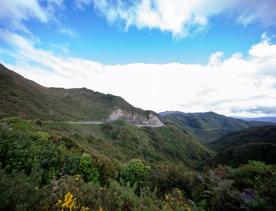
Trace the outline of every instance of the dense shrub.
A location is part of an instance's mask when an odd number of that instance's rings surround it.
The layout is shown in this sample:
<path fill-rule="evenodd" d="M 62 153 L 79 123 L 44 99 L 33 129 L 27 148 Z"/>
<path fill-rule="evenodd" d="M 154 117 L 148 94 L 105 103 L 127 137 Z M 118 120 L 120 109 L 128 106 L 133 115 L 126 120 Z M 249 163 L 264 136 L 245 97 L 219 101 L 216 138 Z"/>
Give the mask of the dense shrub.
<path fill-rule="evenodd" d="M 84 180 L 87 182 L 91 182 L 95 183 L 98 182 L 99 178 L 99 174 L 97 170 L 98 169 L 93 168 L 92 163 L 92 159 L 90 155 L 88 154 L 83 154 L 80 159 L 79 165 L 80 171 L 80 172 L 83 176 Z"/>
<path fill-rule="evenodd" d="M 164 161 L 148 163 L 138 159 L 131 160 L 124 164 L 113 160 L 104 155 L 89 153 L 84 149 L 79 147 L 77 140 L 63 135 L 49 133 L 41 130 L 41 126 L 36 126 L 28 122 L 13 118 L 0 121 L 0 210 L 75 210 L 97 210 L 101 209 L 110 211 L 171 210 L 193 210 L 197 211 L 206 210 L 275 210 L 276 186 L 276 166 L 256 161 L 252 161 L 236 168 L 221 166 L 210 168 L 200 172 L 189 168 L 180 163 L 176 164 L 171 161 Z M 126 137 L 124 132 L 117 137 Z"/>
<path fill-rule="evenodd" d="M 202 197 L 205 203 L 205 208 L 209 208 L 212 210 L 238 210 L 241 202 L 239 190 L 234 187 L 234 185 L 235 181 L 231 179 L 228 178 L 228 173 L 229 173 L 227 168 L 220 166 L 218 168 L 209 170 L 208 174 L 206 177 L 205 181 L 207 184 L 205 189 L 202 194 Z"/>
<path fill-rule="evenodd" d="M 121 179 L 126 183 L 127 183 L 131 186 L 133 186 L 135 184 L 139 187 L 141 187 L 145 185 L 148 181 L 149 178 L 150 166 L 146 165 L 142 160 L 137 159 L 133 159 L 123 166 L 121 171 L 120 174 L 120 179 Z"/>
<path fill-rule="evenodd" d="M 176 188 L 169 193 L 165 194 L 163 202 L 164 207 L 169 210 L 174 210 L 189 211 L 191 210 L 190 207 L 188 200 L 185 198 L 184 194 L 180 189 Z"/>
<path fill-rule="evenodd" d="M 192 190 L 195 186 L 195 184 L 199 182 L 200 184 L 200 178 L 197 173 L 186 167 L 182 165 L 175 165 L 172 163 L 157 163 L 151 168 L 150 177 L 150 185 L 152 189 L 157 189 L 157 193 L 161 198 L 164 194 L 169 192 L 176 188 L 177 188 L 185 192 L 186 195 L 190 197 L 191 195 Z"/>
<path fill-rule="evenodd" d="M 13 172 L 7 175 L 4 170 L 0 169 L 0 210 L 6 211 L 7 210 L 19 210 L 21 211 L 30 210 L 34 207 L 43 199 L 42 195 L 38 188 L 36 183 L 36 179 L 35 175 L 28 177 L 23 173 L 19 173 Z"/>
<path fill-rule="evenodd" d="M 252 209 L 256 209 L 275 210 L 276 206 L 275 200 L 276 196 L 276 165 L 268 165 L 262 162 L 256 161 L 249 161 L 248 164 L 243 165 L 233 170 L 232 175 L 236 182 L 236 186 L 242 191 L 242 199 L 244 203 L 243 207 L 248 207 Z"/>
<path fill-rule="evenodd" d="M 45 198 L 41 201 L 39 205 L 42 210 L 57 210 L 64 201 L 66 201 L 65 196 L 71 195 L 71 204 L 74 200 L 75 209 L 72 210 L 79 210 L 83 207 L 87 207 L 91 210 L 99 210 L 100 207 L 103 211 L 122 210 L 129 210 L 138 211 L 142 210 L 155 211 L 162 210 L 162 204 L 160 200 L 154 194 L 147 190 L 141 191 L 140 195 L 137 195 L 134 188 L 127 186 L 122 185 L 116 181 L 112 180 L 109 182 L 109 186 L 105 187 L 102 187 L 98 184 L 89 183 L 85 183 L 82 179 L 77 176 L 65 176 L 49 184 L 42 189 L 43 195 Z"/>
<path fill-rule="evenodd" d="M 47 133 L 42 131 L 37 131 L 31 128 L 28 123 L 13 118 L 8 120 L 4 123 L 1 123 L 0 132 L 0 155 L 1 167 L 5 169 L 7 172 L 18 171 L 23 171 L 26 175 L 30 175 L 30 174 L 34 168 L 41 170 L 41 185 L 46 184 L 53 180 L 56 177 L 60 177 L 67 174 L 70 175 L 78 174 L 82 175 L 85 181 L 96 182 L 99 180 L 99 175 L 97 169 L 92 166 L 92 159 L 90 155 L 81 153 L 81 151 L 75 150 L 65 145 L 61 142 L 51 140 L 51 136 Z"/>
<path fill-rule="evenodd" d="M 99 184 L 93 183 L 87 183 L 78 175 L 73 176 L 64 176 L 58 179 L 59 180 L 54 180 L 49 184 L 43 187 L 41 191 L 43 194 L 44 198 L 40 201 L 39 206 L 41 210 L 61 210 L 61 206 L 66 200 L 66 196 L 71 195 L 72 198 L 71 203 L 72 203 L 74 198 L 75 203 L 74 204 L 75 208 L 72 210 L 79 210 L 82 208 L 89 207 L 90 210 L 99 210 L 99 208 L 103 208 L 105 210 L 112 210 L 112 199 L 106 188 L 101 187 Z"/>

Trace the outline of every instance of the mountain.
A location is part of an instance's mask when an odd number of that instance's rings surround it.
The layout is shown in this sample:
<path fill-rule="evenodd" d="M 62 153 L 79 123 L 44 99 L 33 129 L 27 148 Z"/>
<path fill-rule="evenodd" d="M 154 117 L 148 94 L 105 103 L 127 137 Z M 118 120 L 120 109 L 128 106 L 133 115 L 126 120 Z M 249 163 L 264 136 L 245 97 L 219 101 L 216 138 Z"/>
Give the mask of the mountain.
<path fill-rule="evenodd" d="M 52 88 L 47 88 L 25 78 L 1 65 L 0 66 L 0 118 L 4 117 L 17 116 L 29 119 L 33 119 L 63 121 L 111 121 L 119 119 L 123 119 L 133 124 L 157 126 L 163 126 L 162 122 L 159 120 L 158 115 L 151 111 L 146 111 L 134 107 L 125 101 L 123 98 L 108 94 L 104 94 L 84 88 L 74 89 Z"/>
<path fill-rule="evenodd" d="M 135 158 L 140 158 L 152 162 L 162 161 L 183 163 L 189 166 L 195 166 L 206 159 L 212 157 L 214 153 L 209 149 L 199 143 L 197 139 L 184 130 L 181 130 L 173 125 L 165 126 L 160 120 L 158 115 L 152 111 L 146 111 L 132 106 L 120 97 L 98 93 L 84 88 L 78 89 L 46 88 L 32 81 L 26 79 L 14 72 L 9 70 L 3 66 L 0 66 L 0 118 L 7 119 L 7 121 L 14 121 L 24 125 L 27 123 L 20 119 L 24 119 L 33 124 L 37 122 L 36 127 L 40 127 L 40 130 L 45 130 L 54 137 L 70 137 L 74 143 L 80 146 L 83 150 L 96 157 L 103 157 L 121 162 L 126 162 L 130 159 Z M 19 120 L 9 120 L 11 117 L 20 117 Z M 151 127 L 136 127 L 141 125 Z"/>
<path fill-rule="evenodd" d="M 251 118 L 240 118 L 242 117 L 238 118 L 246 121 L 256 121 L 267 122 L 276 123 L 276 117 L 265 117 Z"/>
<path fill-rule="evenodd" d="M 231 133 L 213 142 L 211 142 L 207 145 L 213 150 L 219 152 L 215 159 L 217 163 L 221 163 L 231 165 L 238 165 L 242 163 L 245 163 L 249 160 L 254 160 L 263 161 L 269 163 L 276 163 L 276 126 L 264 126 L 260 127 L 249 128 L 241 131 Z"/>
<path fill-rule="evenodd" d="M 198 138 L 202 143 L 208 143 L 217 139 L 231 132 L 245 129 L 251 127 L 266 125 L 272 123 L 249 121 L 244 121 L 242 120 L 224 116 L 213 112 L 199 113 L 186 113 L 173 111 L 171 112 L 164 112 L 160 113 L 164 122 L 174 124 L 190 132 L 194 136 Z"/>

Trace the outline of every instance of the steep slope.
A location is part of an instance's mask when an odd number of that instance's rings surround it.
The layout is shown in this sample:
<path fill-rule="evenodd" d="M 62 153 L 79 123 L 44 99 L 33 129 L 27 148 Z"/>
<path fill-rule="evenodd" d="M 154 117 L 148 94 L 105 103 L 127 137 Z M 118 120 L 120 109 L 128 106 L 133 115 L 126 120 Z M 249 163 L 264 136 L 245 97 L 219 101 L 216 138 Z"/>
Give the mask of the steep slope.
<path fill-rule="evenodd" d="M 252 143 L 271 143 L 276 144 L 276 126 L 260 126 L 262 127 L 257 127 L 249 128 L 244 130 L 231 133 L 215 141 L 209 143 L 208 146 L 217 151 L 222 151 L 228 149 L 232 147 L 236 147 L 242 145 Z"/>
<path fill-rule="evenodd" d="M 77 89 L 47 88 L 42 86 L 32 81 L 26 79 L 14 72 L 9 70 L 2 65 L 0 65 L 0 117 L 18 116 L 29 119 L 55 120 L 64 121 L 87 121 L 91 120 L 106 121 L 110 119 L 114 113 L 120 111 L 121 115 L 113 116 L 112 120 L 123 119 L 134 124 L 144 124 L 146 125 L 163 124 L 157 121 L 158 117 L 153 111 L 144 111 L 134 107 L 120 97 L 115 96 L 108 94 L 107 95 L 84 88 Z"/>
<path fill-rule="evenodd" d="M 263 161 L 269 163 L 276 163 L 276 126 L 263 126 L 261 127 L 257 127 L 245 129 L 246 130 L 231 133 L 223 137 L 216 141 L 212 142 L 208 144 L 210 148 L 218 152 L 218 154 L 215 159 L 216 163 L 220 163 L 234 165 L 238 165 L 242 163 L 245 163 L 249 160 L 256 160 Z"/>
<path fill-rule="evenodd" d="M 73 124 L 57 122 L 45 122 L 42 127 L 44 129 L 48 131 L 52 134 L 65 135 L 71 138 L 88 152 L 97 157 L 104 157 L 121 162 L 125 162 L 133 158 L 140 158 L 152 162 L 160 162 L 181 163 L 192 167 L 196 166 L 206 159 L 210 159 L 214 154 L 211 150 L 201 144 L 193 137 L 188 133 L 172 125 L 158 128 L 148 127 L 137 127 L 120 120 L 101 125 L 89 125 Z"/>
<path fill-rule="evenodd" d="M 63 145 L 69 149 L 73 148 L 77 148 L 82 152 L 89 153 L 97 161 L 103 161 L 108 163 L 112 166 L 120 165 L 127 162 L 131 159 L 141 159 L 151 163 L 161 163 L 171 165 L 175 164 L 188 166 L 192 168 L 198 168 L 204 161 L 209 160 L 214 156 L 214 152 L 201 144 L 191 136 L 183 131 L 174 126 L 162 127 L 157 128 L 149 127 L 137 127 L 120 120 L 100 125 L 88 125 L 74 124 L 62 122 L 44 122 L 41 124 L 36 124 L 36 121 L 27 121 L 20 118 L 11 117 L 13 118 L 5 118 L 0 120 L 0 143 L 8 138 L 12 134 L 19 135 L 26 132 L 44 136 L 49 138 L 50 137 L 53 143 Z M 7 150 L 2 149 L 0 153 L 1 160 L 5 160 L 3 154 L 7 153 Z M 31 138 L 29 142 L 34 141 Z"/>
<path fill-rule="evenodd" d="M 171 112 L 164 112 L 160 114 L 165 122 L 174 124 L 190 132 L 194 136 L 198 138 L 202 143 L 208 143 L 217 139 L 231 132 L 236 131 L 242 130 L 250 127 L 259 126 L 273 123 L 257 122 L 253 122 L 255 121 L 250 122 L 242 120 L 224 116 L 213 112 L 199 113 L 193 113 Z"/>

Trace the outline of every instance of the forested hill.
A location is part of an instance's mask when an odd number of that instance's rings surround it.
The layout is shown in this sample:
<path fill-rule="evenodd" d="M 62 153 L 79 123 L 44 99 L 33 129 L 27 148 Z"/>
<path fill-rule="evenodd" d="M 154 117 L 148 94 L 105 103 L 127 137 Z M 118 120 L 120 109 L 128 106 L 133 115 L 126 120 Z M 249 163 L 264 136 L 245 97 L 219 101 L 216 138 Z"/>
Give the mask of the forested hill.
<path fill-rule="evenodd" d="M 260 127 L 257 127 L 245 129 L 246 130 L 231 133 L 221 138 L 216 141 L 208 143 L 209 147 L 218 153 L 215 159 L 217 163 L 232 165 L 237 165 L 245 163 L 249 160 L 256 160 L 274 164 L 276 163 L 276 126 L 264 126 Z"/>
<path fill-rule="evenodd" d="M 174 124 L 190 132 L 194 136 L 198 138 L 202 143 L 208 143 L 215 140 L 220 138 L 225 135 L 231 132 L 238 131 L 251 127 L 273 124 L 273 123 L 262 122 L 252 121 L 245 121 L 222 115 L 213 112 L 199 113 L 194 113 L 172 112 L 164 112 L 160 114 L 165 122 Z"/>

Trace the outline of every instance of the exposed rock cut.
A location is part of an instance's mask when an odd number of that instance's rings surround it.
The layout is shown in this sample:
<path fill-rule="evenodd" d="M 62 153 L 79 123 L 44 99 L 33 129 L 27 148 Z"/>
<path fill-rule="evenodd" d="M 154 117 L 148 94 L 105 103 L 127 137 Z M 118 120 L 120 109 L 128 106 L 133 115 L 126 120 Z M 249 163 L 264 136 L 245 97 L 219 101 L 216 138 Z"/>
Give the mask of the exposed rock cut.
<path fill-rule="evenodd" d="M 119 109 L 116 110 L 115 109 L 107 119 L 107 120 L 105 121 L 110 122 L 118 120 L 123 120 L 131 124 L 138 126 L 161 127 L 165 125 L 161 122 L 161 121 L 157 115 L 152 112 L 150 112 L 148 116 L 144 116 L 136 113 L 130 113 Z"/>

